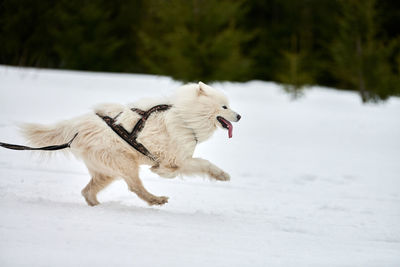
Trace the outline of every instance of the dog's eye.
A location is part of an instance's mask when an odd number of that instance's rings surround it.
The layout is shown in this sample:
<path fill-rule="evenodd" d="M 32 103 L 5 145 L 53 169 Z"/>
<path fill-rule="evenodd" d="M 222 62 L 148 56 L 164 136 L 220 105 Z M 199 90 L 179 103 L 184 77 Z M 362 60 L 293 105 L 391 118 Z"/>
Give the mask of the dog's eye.
<path fill-rule="evenodd" d="M 223 105 L 225 106 L 222 106 L 223 109 L 227 109 L 227 106 Z"/>

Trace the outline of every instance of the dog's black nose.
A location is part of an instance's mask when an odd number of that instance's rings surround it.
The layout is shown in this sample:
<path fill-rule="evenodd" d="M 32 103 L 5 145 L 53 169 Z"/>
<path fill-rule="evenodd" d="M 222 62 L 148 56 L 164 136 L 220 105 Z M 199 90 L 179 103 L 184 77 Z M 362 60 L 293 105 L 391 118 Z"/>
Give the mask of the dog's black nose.
<path fill-rule="evenodd" d="M 238 113 L 237 117 L 237 121 L 238 121 L 242 118 L 241 117 Z"/>

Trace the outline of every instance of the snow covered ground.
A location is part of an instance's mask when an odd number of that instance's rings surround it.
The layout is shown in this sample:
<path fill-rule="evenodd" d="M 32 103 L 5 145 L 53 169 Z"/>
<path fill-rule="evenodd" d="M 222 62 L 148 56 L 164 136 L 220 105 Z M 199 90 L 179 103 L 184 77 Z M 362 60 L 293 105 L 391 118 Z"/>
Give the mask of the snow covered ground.
<path fill-rule="evenodd" d="M 75 159 L 59 155 L 47 161 L 34 156 L 31 152 L 0 149 L 0 266 L 270 266 L 400 266 L 400 98 L 393 98 L 384 104 L 374 105 L 361 105 L 358 94 L 315 87 L 307 90 L 303 98 L 293 102 L 276 84 L 255 81 L 247 83 L 222 83 L 213 85 L 224 90 L 231 100 L 231 106 L 242 115 L 242 120 L 234 126 L 233 138 L 228 140 L 226 131 L 219 130 L 212 139 L 198 147 L 195 155 L 209 159 L 231 174 L 231 182 L 214 182 L 207 179 L 192 177 L 170 180 L 160 178 L 143 167 L 141 177 L 147 189 L 154 194 L 170 196 L 169 203 L 161 207 L 150 207 L 127 190 L 126 185 L 121 181 L 116 182 L 99 195 L 101 206 L 88 207 L 79 192 L 90 179 L 83 164 Z M 20 122 L 50 123 L 89 112 L 94 104 L 104 102 L 130 103 L 141 97 L 167 95 L 180 84 L 165 77 L 26 69 L 0 66 L 0 142 L 24 143 L 15 126 Z"/>

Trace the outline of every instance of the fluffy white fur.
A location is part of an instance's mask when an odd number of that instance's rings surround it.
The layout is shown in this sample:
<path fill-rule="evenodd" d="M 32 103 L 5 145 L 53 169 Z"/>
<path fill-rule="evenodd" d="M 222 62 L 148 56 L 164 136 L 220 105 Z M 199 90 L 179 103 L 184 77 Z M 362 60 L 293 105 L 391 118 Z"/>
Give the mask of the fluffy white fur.
<path fill-rule="evenodd" d="M 22 132 L 30 143 L 35 146 L 44 146 L 64 143 L 69 141 L 77 132 L 78 135 L 71 145 L 70 151 L 77 157 L 83 160 L 91 174 L 91 179 L 87 186 L 82 190 L 82 194 L 90 206 L 99 204 L 96 196 L 98 192 L 104 188 L 117 178 L 123 178 L 128 185 L 129 189 L 150 205 L 162 205 L 169 201 L 166 196 L 156 196 L 148 192 L 143 186 L 139 176 L 139 165 L 151 165 L 151 171 L 165 178 L 171 178 L 181 175 L 205 174 L 214 179 L 222 181 L 230 180 L 230 175 L 208 161 L 200 158 L 193 158 L 193 153 L 197 144 L 208 139 L 218 127 L 222 128 L 221 124 L 216 118 L 220 116 L 230 121 L 238 121 L 241 117 L 229 108 L 228 101 L 224 94 L 201 82 L 198 84 L 191 84 L 180 87 L 170 98 L 156 99 L 145 99 L 131 105 L 109 104 L 103 104 L 95 107 L 95 112 L 49 126 L 34 124 L 27 124 L 22 127 Z M 145 110 L 159 104 L 172 104 L 170 110 L 153 113 L 147 121 L 137 140 L 145 146 L 151 153 L 159 158 L 160 162 L 156 163 L 133 148 L 123 140 L 94 113 L 114 117 L 120 113 L 117 122 L 124 127 L 127 131 L 131 131 L 140 117 L 137 113 L 132 111 L 133 107 Z"/>

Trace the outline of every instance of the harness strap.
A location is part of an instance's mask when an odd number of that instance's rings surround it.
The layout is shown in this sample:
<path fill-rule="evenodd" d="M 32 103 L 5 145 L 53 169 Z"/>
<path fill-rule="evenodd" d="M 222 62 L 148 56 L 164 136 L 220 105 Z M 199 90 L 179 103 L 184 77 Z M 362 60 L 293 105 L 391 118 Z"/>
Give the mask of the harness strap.
<path fill-rule="evenodd" d="M 127 131 L 120 125 L 116 123 L 116 118 L 112 118 L 108 116 L 101 116 L 100 114 L 96 113 L 99 117 L 105 121 L 107 125 L 125 141 L 131 146 L 144 155 L 148 157 L 152 160 L 156 162 L 158 161 L 157 157 L 155 156 L 146 149 L 146 147 L 137 141 L 138 134 L 141 132 L 145 125 L 145 123 L 152 113 L 162 111 L 168 110 L 172 105 L 162 105 L 158 105 L 153 107 L 146 111 L 140 109 L 134 108 L 130 109 L 143 117 L 136 123 L 131 133 Z"/>
<path fill-rule="evenodd" d="M 151 108 L 147 111 L 144 111 L 136 108 L 130 109 L 143 117 L 136 123 L 131 133 L 127 132 L 121 125 L 116 124 L 116 120 L 120 113 L 114 118 L 107 116 L 102 116 L 97 113 L 96 114 L 105 121 L 107 125 L 125 141 L 139 152 L 148 157 L 152 160 L 156 162 L 158 161 L 157 157 L 152 154 L 147 150 L 145 146 L 135 140 L 140 132 L 141 132 L 145 125 L 145 123 L 152 113 L 160 111 L 164 111 L 170 109 L 171 105 L 162 104 L 164 105 L 158 105 Z M 8 149 L 17 150 L 40 150 L 51 151 L 64 149 L 69 148 L 76 137 L 77 137 L 78 133 L 76 133 L 70 141 L 66 143 L 59 145 L 54 145 L 42 147 L 32 147 L 19 145 L 0 142 L 0 146 Z"/>
<path fill-rule="evenodd" d="M 76 137 L 78 134 L 77 132 L 72 139 L 67 143 L 59 145 L 55 145 L 42 147 L 37 148 L 26 146 L 12 144 L 4 143 L 0 142 L 0 146 L 8 149 L 17 150 L 40 150 L 51 151 L 64 149 L 70 147 L 73 141 Z"/>

